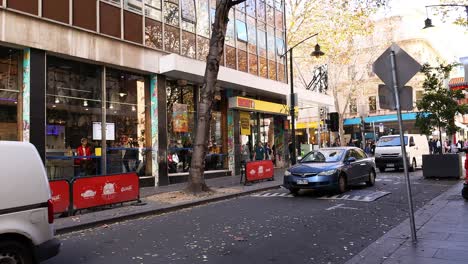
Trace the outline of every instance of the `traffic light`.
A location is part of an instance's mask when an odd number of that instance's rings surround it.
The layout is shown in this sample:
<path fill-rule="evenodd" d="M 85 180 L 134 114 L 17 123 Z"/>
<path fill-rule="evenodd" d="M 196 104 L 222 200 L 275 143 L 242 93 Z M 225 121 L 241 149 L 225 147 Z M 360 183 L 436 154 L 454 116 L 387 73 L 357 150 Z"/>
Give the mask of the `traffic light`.
<path fill-rule="evenodd" d="M 330 131 L 334 132 L 338 132 L 339 130 L 339 114 L 337 112 L 333 112 L 329 114 L 330 116 L 330 128 L 329 126 Z"/>

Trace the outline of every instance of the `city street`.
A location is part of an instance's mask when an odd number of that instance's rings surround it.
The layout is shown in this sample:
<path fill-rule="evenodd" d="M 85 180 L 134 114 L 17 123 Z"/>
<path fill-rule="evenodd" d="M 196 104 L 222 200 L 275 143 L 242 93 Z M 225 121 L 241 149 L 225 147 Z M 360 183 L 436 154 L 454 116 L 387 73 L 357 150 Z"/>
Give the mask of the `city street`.
<path fill-rule="evenodd" d="M 303 190 L 296 198 L 282 188 L 166 214 L 128 221 L 59 236 L 63 243 L 61 254 L 45 264 L 65 263 L 69 264 L 86 263 L 224 263 L 344 263 L 371 243 L 407 218 L 407 202 L 403 172 L 390 172 L 378 173 L 375 187 L 356 186 L 343 195 L 330 197 L 326 194 Z M 422 178 L 422 170 L 411 173 L 415 208 L 420 208 L 458 181 L 428 180 Z"/>

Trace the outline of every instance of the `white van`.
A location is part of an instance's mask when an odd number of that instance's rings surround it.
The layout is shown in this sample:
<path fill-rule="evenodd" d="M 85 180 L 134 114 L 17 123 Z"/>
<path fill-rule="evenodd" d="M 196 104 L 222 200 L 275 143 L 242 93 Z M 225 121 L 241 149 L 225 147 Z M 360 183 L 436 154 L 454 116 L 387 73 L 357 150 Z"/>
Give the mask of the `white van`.
<path fill-rule="evenodd" d="M 380 171 L 383 172 L 388 168 L 394 168 L 396 169 L 403 168 L 403 161 L 401 152 L 400 137 L 399 135 L 390 135 L 388 136 L 384 136 L 380 138 L 376 145 L 375 152 L 375 162 Z M 410 171 L 414 171 L 417 167 L 422 167 L 422 155 L 430 154 L 430 152 L 427 138 L 423 135 L 413 134 L 404 134 L 406 148 L 407 160 Z"/>
<path fill-rule="evenodd" d="M 53 209 L 49 184 L 43 163 L 35 147 L 29 143 L 0 141 L 0 184 L 1 188 L 0 195 L 0 263 L 19 263 L 28 264 L 40 262 L 58 254 L 60 247 L 60 241 L 54 238 L 53 217 Z"/>

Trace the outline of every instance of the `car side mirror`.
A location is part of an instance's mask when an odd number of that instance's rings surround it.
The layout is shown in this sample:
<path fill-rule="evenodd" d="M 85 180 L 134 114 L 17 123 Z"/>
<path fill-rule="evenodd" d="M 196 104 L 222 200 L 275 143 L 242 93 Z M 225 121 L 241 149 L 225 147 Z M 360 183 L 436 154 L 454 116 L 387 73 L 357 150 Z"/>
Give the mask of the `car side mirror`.
<path fill-rule="evenodd" d="M 351 163 L 356 161 L 356 158 L 354 157 L 349 157 L 346 161 L 347 163 Z"/>
<path fill-rule="evenodd" d="M 301 161 L 302 159 L 302 157 L 297 157 L 297 161 Z"/>

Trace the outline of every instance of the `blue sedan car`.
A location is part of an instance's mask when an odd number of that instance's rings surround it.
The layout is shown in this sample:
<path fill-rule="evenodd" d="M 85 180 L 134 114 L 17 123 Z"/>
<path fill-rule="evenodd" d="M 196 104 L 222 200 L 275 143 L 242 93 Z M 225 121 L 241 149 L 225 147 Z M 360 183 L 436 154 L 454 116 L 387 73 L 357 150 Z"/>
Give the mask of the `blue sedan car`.
<path fill-rule="evenodd" d="M 301 189 L 320 189 L 333 190 L 342 193 L 346 191 L 348 185 L 364 182 L 369 186 L 374 186 L 376 174 L 375 169 L 375 163 L 373 159 L 368 157 L 361 149 L 353 147 L 338 147 L 336 148 L 326 148 L 310 152 L 301 159 L 299 163 L 285 171 L 283 186 L 289 189 L 291 193 L 296 194 Z"/>

